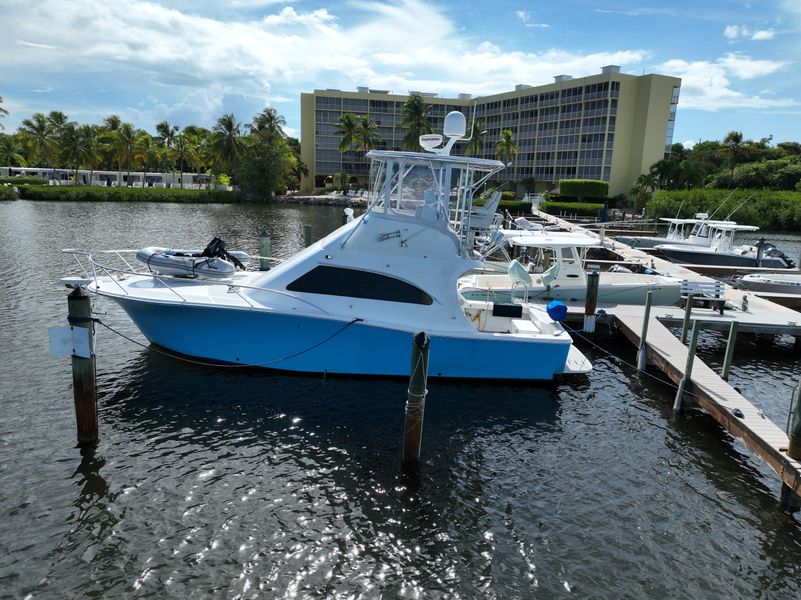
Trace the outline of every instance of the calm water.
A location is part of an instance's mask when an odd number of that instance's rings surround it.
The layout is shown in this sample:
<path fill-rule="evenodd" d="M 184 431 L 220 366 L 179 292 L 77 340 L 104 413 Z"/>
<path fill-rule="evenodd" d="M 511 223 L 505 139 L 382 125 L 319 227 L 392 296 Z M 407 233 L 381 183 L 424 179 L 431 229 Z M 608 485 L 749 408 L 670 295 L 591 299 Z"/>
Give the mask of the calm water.
<path fill-rule="evenodd" d="M 66 323 L 66 294 L 57 281 L 70 267 L 59 248 L 135 248 L 148 245 L 198 246 L 219 234 L 233 247 L 256 252 L 258 230 L 270 228 L 276 255 L 292 253 L 302 245 L 304 223 L 313 223 L 316 238 L 340 222 L 339 209 L 298 207 L 0 203 L 0 274 L 5 285 L 0 376 L 0 598 L 306 598 L 801 598 L 801 525 L 777 510 L 779 479 L 702 413 L 671 419 L 671 388 L 637 374 L 584 343 L 580 346 L 596 364 L 591 376 L 536 387 L 432 383 L 426 408 L 421 481 L 416 494 L 405 490 L 398 472 L 406 385 L 400 381 L 285 376 L 269 372 L 197 367 L 149 352 L 99 328 L 98 348 L 101 442 L 93 452 L 76 449 L 69 362 L 48 357 L 46 326 Z M 791 338 L 740 339 L 732 380 L 774 420 L 784 424 L 792 384 L 801 372 Z M 118 308 L 100 301 L 101 319 L 142 340 Z M 723 335 L 703 335 L 700 354 L 714 366 L 722 360 Z M 632 347 L 607 333 L 599 340 L 628 361 L 635 360 Z"/>

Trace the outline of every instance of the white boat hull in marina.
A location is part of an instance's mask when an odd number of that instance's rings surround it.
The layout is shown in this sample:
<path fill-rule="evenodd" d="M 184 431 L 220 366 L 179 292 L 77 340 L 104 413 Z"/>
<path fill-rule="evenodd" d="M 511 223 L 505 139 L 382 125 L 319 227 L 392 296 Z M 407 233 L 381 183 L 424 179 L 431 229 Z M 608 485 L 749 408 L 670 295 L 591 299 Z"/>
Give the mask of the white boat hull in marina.
<path fill-rule="evenodd" d="M 563 281 L 547 288 L 533 273 L 531 286 L 515 285 L 511 277 L 506 274 L 472 274 L 459 279 L 460 292 L 466 299 L 489 300 L 496 302 L 511 302 L 513 294 L 515 299 L 582 301 L 586 299 L 587 287 L 585 281 L 578 281 L 574 284 Z M 607 304 L 621 304 L 644 305 L 648 292 L 652 292 L 652 303 L 656 305 L 674 305 L 680 298 L 681 280 L 665 276 L 628 273 L 602 272 L 600 278 L 597 302 Z"/>
<path fill-rule="evenodd" d="M 737 279 L 737 283 L 738 287 L 749 290 L 755 291 L 801 295 L 801 273 L 761 273 L 759 274 L 749 274 Z"/>

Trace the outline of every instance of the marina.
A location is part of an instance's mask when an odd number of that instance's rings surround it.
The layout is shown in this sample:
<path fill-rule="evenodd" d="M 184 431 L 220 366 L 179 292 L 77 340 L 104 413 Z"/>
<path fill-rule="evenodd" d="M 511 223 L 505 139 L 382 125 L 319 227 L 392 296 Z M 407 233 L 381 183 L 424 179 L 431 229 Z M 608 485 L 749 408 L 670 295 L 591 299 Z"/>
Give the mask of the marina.
<path fill-rule="evenodd" d="M 676 421 L 671 414 L 675 389 L 636 372 L 634 346 L 601 325 L 593 340 L 605 353 L 577 337 L 577 344 L 594 364 L 592 376 L 543 386 L 428 382 L 419 493 L 408 496 L 398 476 L 407 381 L 273 375 L 266 371 L 202 367 L 157 354 L 100 329 L 98 339 L 99 446 L 90 452 L 75 450 L 75 416 L 70 397 L 69 365 L 48 357 L 43 325 L 65 322 L 65 291 L 57 282 L 70 265 L 69 257 L 51 250 L 80 245 L 75 230 L 86 221 L 105 224 L 80 238 L 98 247 L 134 247 L 143 240 L 190 248 L 217 233 L 234 247 L 256 253 L 262 228 L 271 230 L 274 257 L 287 257 L 304 248 L 305 224 L 313 224 L 315 238 L 340 226 L 342 209 L 324 207 L 219 205 L 211 207 L 20 202 L 1 206 L 0 233 L 17 243 L 1 250 L 12 311 L 4 334 L 9 354 L 0 366 L 5 424 L 2 482 L 5 497 L 0 532 L 6 550 L 0 559 L 3 586 L 9 597 L 73 595 L 95 592 L 127 597 L 168 588 L 183 596 L 200 587 L 225 596 L 259 589 L 264 594 L 315 595 L 319 589 L 368 595 L 372 592 L 515 596 L 564 594 L 566 584 L 576 593 L 612 598 L 628 595 L 793 596 L 801 591 L 796 557 L 801 550 L 801 528 L 778 509 L 779 493 L 776 473 L 704 413 L 692 410 Z M 774 423 L 784 422 L 798 373 L 792 337 L 739 339 L 729 380 Z M 726 339 L 714 331 L 699 336 L 698 359 L 719 370 Z M 101 300 L 98 317 L 133 340 L 145 341 L 122 313 Z M 35 290 L 40 302 L 25 300 Z"/>

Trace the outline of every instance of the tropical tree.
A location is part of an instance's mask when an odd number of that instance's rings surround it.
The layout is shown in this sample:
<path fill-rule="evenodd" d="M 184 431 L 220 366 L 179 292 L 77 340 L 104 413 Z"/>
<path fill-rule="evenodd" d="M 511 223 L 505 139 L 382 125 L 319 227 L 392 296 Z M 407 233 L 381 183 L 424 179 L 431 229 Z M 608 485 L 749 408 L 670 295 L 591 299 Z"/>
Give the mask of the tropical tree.
<path fill-rule="evenodd" d="M 647 174 L 641 174 L 635 181 L 630 191 L 630 195 L 635 197 L 636 201 L 636 207 L 641 208 L 651 198 L 658 185 L 657 177 L 653 174 L 649 173 Z"/>
<path fill-rule="evenodd" d="M 434 128 L 429 119 L 430 106 L 425 103 L 422 97 L 418 94 L 413 94 L 409 98 L 401 107 L 401 114 L 402 118 L 398 125 L 407 128 L 407 132 L 403 139 L 403 147 L 407 150 L 421 150 L 419 139 L 420 135 L 434 133 Z"/>
<path fill-rule="evenodd" d="M 2 107 L 3 102 L 3 98 L 4 97 L 0 96 L 0 117 L 4 117 L 9 114 L 8 110 Z M 1 122 L 0 125 L 0 130 L 1 132 L 4 128 L 4 127 Z"/>
<path fill-rule="evenodd" d="M 83 144 L 85 149 L 85 161 L 90 170 L 89 177 L 89 185 L 92 185 L 93 179 L 93 174 L 101 157 L 101 131 L 97 126 L 86 124 L 80 127 L 80 134 L 83 140 Z"/>
<path fill-rule="evenodd" d="M 271 107 L 267 107 L 254 117 L 251 124 L 247 124 L 246 127 L 251 134 L 256 134 L 265 135 L 269 138 L 274 138 L 279 136 L 284 138 L 285 134 L 282 128 L 286 126 L 286 121 L 284 117 L 278 114 L 276 109 Z"/>
<path fill-rule="evenodd" d="M 110 115 L 103 119 L 103 126 L 106 130 L 111 131 L 115 131 L 119 129 L 122 123 L 120 117 L 117 115 Z"/>
<path fill-rule="evenodd" d="M 650 174 L 656 178 L 658 187 L 662 189 L 670 189 L 674 187 L 674 183 L 678 178 L 680 174 L 680 166 L 678 162 L 672 159 L 662 159 L 653 164 L 650 168 Z"/>
<path fill-rule="evenodd" d="M 26 166 L 27 164 L 25 158 L 21 153 L 22 150 L 17 138 L 14 136 L 4 134 L 0 134 L 0 164 L 3 164 L 11 166 Z"/>
<path fill-rule="evenodd" d="M 483 130 L 483 120 L 479 118 L 473 120 L 470 130 L 469 140 L 465 149 L 465 155 L 469 156 L 474 155 L 479 156 L 483 150 L 483 135 L 487 132 Z"/>
<path fill-rule="evenodd" d="M 124 161 L 127 167 L 127 181 L 130 186 L 130 179 L 131 171 L 142 141 L 143 136 L 147 134 L 141 130 L 136 129 L 131 123 L 122 123 L 119 128 L 111 133 L 110 139 L 110 143 L 121 173 L 121 166 Z"/>
<path fill-rule="evenodd" d="M 520 148 L 514 143 L 513 133 L 510 129 L 506 129 L 501 132 L 501 137 L 496 146 L 496 156 L 507 165 L 512 162 L 520 151 Z"/>
<path fill-rule="evenodd" d="M 187 157 L 191 155 L 192 149 L 188 134 L 182 133 L 175 137 L 173 152 L 174 157 L 180 170 L 180 183 L 182 190 L 184 186 L 184 172 L 186 169 L 186 165 Z"/>
<path fill-rule="evenodd" d="M 68 123 L 61 126 L 61 140 L 59 156 L 64 165 L 73 167 L 74 171 L 74 179 L 76 186 L 78 183 L 78 170 L 87 153 L 85 141 L 77 124 L 73 123 Z"/>
<path fill-rule="evenodd" d="M 357 147 L 362 150 L 368 151 L 374 148 L 377 142 L 384 138 L 378 132 L 378 126 L 376 122 L 372 120 L 365 114 L 357 118 L 357 123 L 354 135 Z"/>
<path fill-rule="evenodd" d="M 351 149 L 355 146 L 357 141 L 356 139 L 358 124 L 358 118 L 352 113 L 345 113 L 339 117 L 337 125 L 337 133 L 342 136 L 339 146 L 340 153 L 343 153 Z"/>
<path fill-rule="evenodd" d="M 52 160 L 55 147 L 51 129 L 48 125 L 47 119 L 43 113 L 39 112 L 32 115 L 31 119 L 25 119 L 20 123 L 19 132 L 25 140 L 35 161 L 44 166 L 46 165 L 52 168 Z"/>
<path fill-rule="evenodd" d="M 730 167 L 732 176 L 734 175 L 734 169 L 739 162 L 744 150 L 743 139 L 743 134 L 738 131 L 732 131 L 727 134 L 722 143 L 722 151 Z"/>
<path fill-rule="evenodd" d="M 219 118 L 212 130 L 213 137 L 211 143 L 215 157 L 220 164 L 232 172 L 244 148 L 241 136 L 241 125 L 236 120 L 233 114 L 226 114 Z"/>

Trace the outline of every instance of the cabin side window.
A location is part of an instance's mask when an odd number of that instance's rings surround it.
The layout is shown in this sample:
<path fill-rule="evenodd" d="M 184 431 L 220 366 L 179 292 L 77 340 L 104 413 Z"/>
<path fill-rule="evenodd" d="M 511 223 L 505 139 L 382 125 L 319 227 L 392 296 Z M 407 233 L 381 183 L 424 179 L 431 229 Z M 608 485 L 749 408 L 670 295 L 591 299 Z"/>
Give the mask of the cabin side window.
<path fill-rule="evenodd" d="M 286 290 L 291 291 L 378 300 L 416 304 L 430 305 L 434 302 L 431 297 L 422 290 L 408 283 L 389 276 L 352 269 L 323 265 L 319 265 L 289 284 Z"/>

